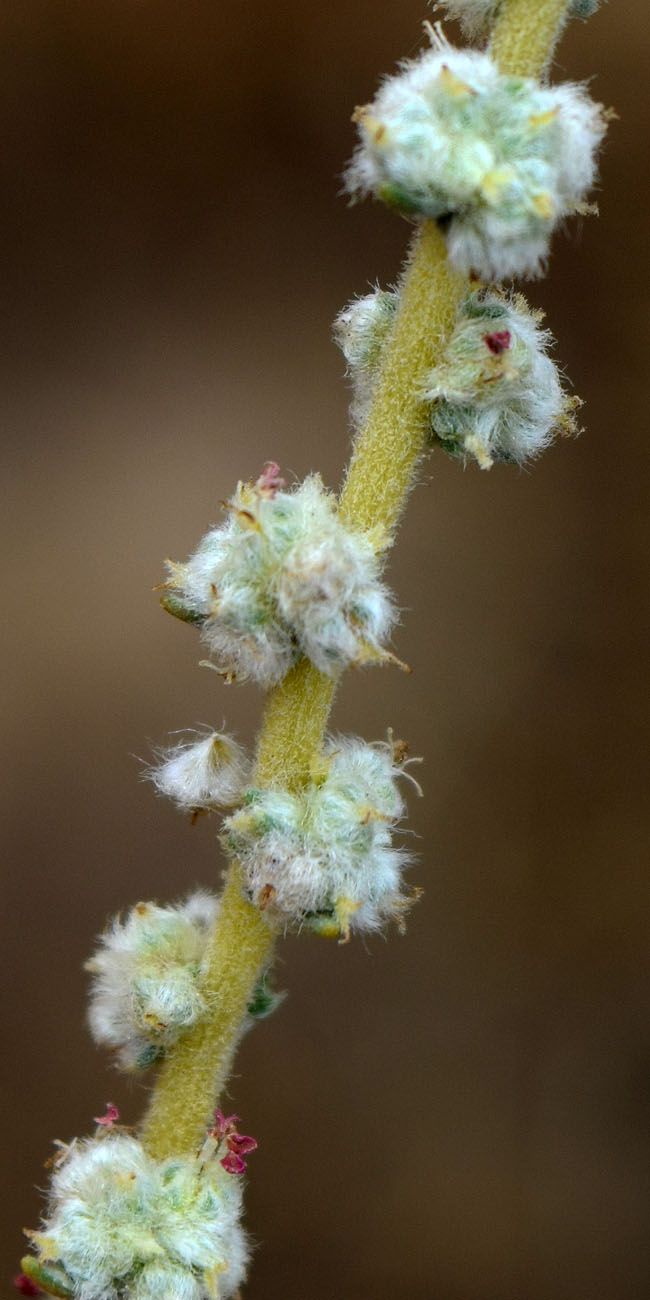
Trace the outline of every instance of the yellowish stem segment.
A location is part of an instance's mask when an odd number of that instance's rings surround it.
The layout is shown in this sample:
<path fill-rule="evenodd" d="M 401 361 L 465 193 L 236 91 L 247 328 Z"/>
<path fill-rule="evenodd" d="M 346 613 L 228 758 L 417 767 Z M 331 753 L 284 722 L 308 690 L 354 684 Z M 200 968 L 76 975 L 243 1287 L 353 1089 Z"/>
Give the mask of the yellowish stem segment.
<path fill-rule="evenodd" d="M 443 238 L 435 224 L 425 221 L 415 237 L 401 287 L 399 311 L 382 356 L 382 367 L 366 424 L 357 437 L 340 500 L 340 517 L 358 529 L 377 529 L 390 544 L 427 439 L 427 411 L 419 395 L 420 380 L 435 361 L 441 345 L 452 326 L 467 281 L 449 267 Z M 205 993 L 214 1012 L 187 1034 L 162 1064 L 140 1135 L 147 1150 L 156 1158 L 196 1150 L 211 1111 L 227 1079 L 255 982 L 272 958 L 277 929 L 243 898 L 237 864 L 229 869 L 209 949 Z M 296 786 L 306 779 L 312 757 L 319 749 L 337 683 L 303 659 L 268 697 L 259 739 L 255 783 Z M 503 71 L 537 76 L 546 64 L 566 12 L 566 0 L 504 0 L 489 49 Z"/>
<path fill-rule="evenodd" d="M 494 25 L 489 45 L 489 54 L 498 65 L 501 72 L 521 76 L 540 77 L 551 58 L 554 48 L 565 22 L 568 6 L 567 0 L 504 0 Z"/>
<path fill-rule="evenodd" d="M 241 1032 L 241 1026 L 256 978 L 272 951 L 274 933 L 262 914 L 245 901 L 236 868 L 229 870 L 223 892 L 218 919 L 211 936 L 203 991 L 209 1010 L 209 1014 L 182 1039 L 161 1065 L 141 1134 L 145 1147 L 152 1156 L 161 1159 L 178 1154 L 190 1154 L 198 1147 L 216 1097 L 226 1081 Z"/>
<path fill-rule="evenodd" d="M 403 508 L 427 439 L 428 409 L 421 397 L 420 386 L 426 371 L 434 365 L 442 342 L 452 327 L 459 301 L 467 286 L 466 278 L 451 269 L 447 260 L 444 239 L 435 223 L 425 221 L 413 244 L 400 292 L 400 308 L 382 356 L 382 365 L 366 424 L 356 439 L 340 501 L 340 517 L 354 526 L 367 529 L 379 526 L 391 537 Z"/>

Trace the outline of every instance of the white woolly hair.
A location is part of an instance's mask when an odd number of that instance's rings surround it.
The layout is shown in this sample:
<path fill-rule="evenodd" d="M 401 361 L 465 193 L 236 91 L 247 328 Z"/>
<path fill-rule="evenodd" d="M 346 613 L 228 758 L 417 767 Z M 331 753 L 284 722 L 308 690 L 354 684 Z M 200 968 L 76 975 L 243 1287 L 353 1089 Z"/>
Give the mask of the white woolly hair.
<path fill-rule="evenodd" d="M 383 346 L 394 322 L 399 300 L 399 294 L 393 290 L 384 291 L 377 287 L 373 292 L 355 299 L 337 315 L 333 325 L 334 338 L 344 355 L 347 365 L 347 375 L 353 385 L 353 397 L 350 412 L 353 425 L 358 429 L 365 421 L 380 365 Z"/>
<path fill-rule="evenodd" d="M 401 874 L 410 857 L 392 843 L 394 827 L 404 814 L 405 805 L 397 783 L 407 764 L 396 760 L 391 743 L 368 744 L 356 738 L 330 737 L 324 748 L 322 769 L 304 789 L 295 793 L 280 789 L 251 789 L 243 807 L 225 820 L 222 844 L 238 860 L 243 872 L 247 893 L 258 906 L 266 907 L 288 925 L 307 926 L 323 933 L 339 933 L 346 937 L 350 929 L 374 930 L 391 917 L 399 921 L 406 905 Z"/>
<path fill-rule="evenodd" d="M 172 799 L 180 809 L 187 811 L 208 810 L 235 805 L 241 797 L 243 790 L 250 781 L 252 762 L 246 751 L 230 737 L 215 731 L 210 731 L 196 740 L 184 741 L 158 753 L 159 762 L 146 769 L 144 776 L 153 782 L 158 792 Z"/>
<path fill-rule="evenodd" d="M 201 990 L 207 939 L 217 914 L 218 900 L 208 892 L 198 891 L 176 906 L 160 907 L 153 903 L 139 903 L 123 919 L 117 917 L 100 939 L 98 948 L 85 967 L 92 973 L 88 1018 L 95 1041 L 116 1051 L 117 1064 L 124 1070 L 146 1069 L 163 1054 L 183 1033 L 204 1015 L 205 1005 Z"/>
<path fill-rule="evenodd" d="M 345 183 L 352 194 L 373 194 L 404 212 L 444 221 L 449 259 L 460 272 L 474 272 L 487 281 L 523 274 L 538 274 L 554 227 L 566 216 L 585 207 L 584 198 L 595 177 L 595 153 L 605 131 L 604 115 L 582 86 L 569 83 L 550 88 L 531 79 L 502 74 L 487 53 L 455 49 L 433 32 L 434 47 L 384 81 L 374 102 L 357 113 L 361 142 L 348 169 Z"/>
<path fill-rule="evenodd" d="M 465 34 L 471 37 L 481 34 L 492 24 L 501 7 L 501 0 L 444 0 L 434 7 L 444 9 L 449 18 L 459 21 Z M 568 16 L 585 19 L 595 12 L 599 5 L 599 0 L 572 0 L 568 7 Z"/>
<path fill-rule="evenodd" d="M 482 468 L 489 468 L 495 459 L 521 464 L 540 453 L 558 432 L 574 432 L 573 406 L 577 403 L 564 394 L 557 368 L 546 352 L 553 339 L 540 325 L 540 315 L 530 311 L 522 295 L 507 297 L 495 292 L 479 291 L 469 294 L 461 304 L 453 331 L 438 363 L 426 376 L 423 388 L 425 399 L 431 403 L 431 431 L 442 447 L 454 456 L 473 456 Z"/>
<path fill-rule="evenodd" d="M 292 490 L 268 492 L 256 484 L 240 484 L 229 504 L 228 522 L 208 533 L 186 565 L 171 564 L 168 588 L 185 616 L 201 623 L 201 634 L 214 659 L 216 668 L 230 679 L 253 679 L 265 688 L 277 683 L 300 656 L 305 654 L 322 671 L 331 675 L 346 667 L 391 657 L 383 646 L 397 617 L 390 593 L 380 579 L 377 538 L 343 524 L 336 514 L 336 499 L 324 489 L 320 478 L 314 474 Z"/>
<path fill-rule="evenodd" d="M 225 1172 L 217 1159 L 173 1158 L 158 1162 L 150 1158 L 135 1138 L 119 1134 L 110 1134 L 73 1144 L 52 1176 L 50 1202 L 42 1231 L 30 1234 L 42 1264 L 61 1267 L 78 1300 L 116 1300 L 126 1295 L 132 1300 L 224 1300 L 235 1293 L 245 1275 L 249 1251 L 241 1224 L 242 1178 Z"/>

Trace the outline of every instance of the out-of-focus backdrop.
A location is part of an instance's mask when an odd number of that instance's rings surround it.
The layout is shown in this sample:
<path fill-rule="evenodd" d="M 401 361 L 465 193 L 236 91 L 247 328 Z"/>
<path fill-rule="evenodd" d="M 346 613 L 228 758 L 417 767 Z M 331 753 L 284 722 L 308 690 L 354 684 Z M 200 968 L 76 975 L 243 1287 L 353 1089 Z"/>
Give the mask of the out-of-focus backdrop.
<path fill-rule="evenodd" d="M 249 1166 L 248 1223 L 258 1247 L 246 1296 L 268 1300 L 638 1300 L 650 1293 L 648 1135 L 650 977 L 644 753 L 647 730 L 647 397 L 648 360 L 647 3 L 614 0 L 587 24 L 573 24 L 561 46 L 556 75 L 592 79 L 592 94 L 620 112 L 603 153 L 600 213 L 556 238 L 548 279 L 528 287 L 558 340 L 557 352 L 584 404 L 582 437 L 555 445 L 531 471 L 466 469 L 434 454 L 412 498 L 389 574 L 404 613 L 395 648 L 415 672 L 371 671 L 345 679 L 333 725 L 376 739 L 391 724 L 424 759 L 425 800 L 410 800 L 419 859 L 411 878 L 426 889 L 406 934 L 340 948 L 308 937 L 282 945 L 277 981 L 291 993 L 279 1012 L 246 1039 L 228 1099 L 261 1143 Z M 196 633 L 164 615 L 151 591 L 167 555 L 184 559 L 239 477 L 253 476 L 268 457 L 299 477 L 316 468 L 336 487 L 348 452 L 347 393 L 329 322 L 350 296 L 396 277 L 410 228 L 378 205 L 346 206 L 339 175 L 354 143 L 350 114 L 398 59 L 419 49 L 425 0 L 226 5 L 214 0 L 4 0 L 1 28 L 5 509 L 2 574 L 5 824 L 3 1269 L 8 1280 L 22 1251 L 21 1225 L 36 1225 L 50 1139 L 87 1132 L 109 1097 L 135 1122 L 145 1102 L 145 1084 L 118 1077 L 85 1031 L 85 958 L 109 914 L 144 897 L 165 901 L 221 878 L 213 821 L 191 827 L 140 780 L 142 759 L 171 731 L 206 721 L 252 739 L 262 702 L 254 687 L 230 688 L 200 667 Z"/>

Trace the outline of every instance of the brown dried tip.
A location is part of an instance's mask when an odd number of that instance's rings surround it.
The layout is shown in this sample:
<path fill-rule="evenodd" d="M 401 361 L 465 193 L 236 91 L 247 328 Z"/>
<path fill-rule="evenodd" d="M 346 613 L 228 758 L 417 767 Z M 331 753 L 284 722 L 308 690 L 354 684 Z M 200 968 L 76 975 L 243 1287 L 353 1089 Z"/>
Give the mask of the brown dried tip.
<path fill-rule="evenodd" d="M 409 753 L 409 748 L 408 744 L 405 740 L 392 738 L 392 732 L 389 739 L 391 747 L 393 760 L 396 765 L 402 765 L 407 758 Z"/>

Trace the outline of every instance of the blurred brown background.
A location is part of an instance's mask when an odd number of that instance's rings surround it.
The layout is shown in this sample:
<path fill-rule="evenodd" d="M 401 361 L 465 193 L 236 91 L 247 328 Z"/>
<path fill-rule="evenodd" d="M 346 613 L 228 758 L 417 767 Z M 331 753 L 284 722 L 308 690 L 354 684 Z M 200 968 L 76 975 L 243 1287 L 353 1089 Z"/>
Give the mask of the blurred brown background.
<path fill-rule="evenodd" d="M 593 77 L 594 96 L 619 110 L 602 161 L 601 215 L 557 239 L 548 279 L 529 288 L 559 341 L 558 354 L 585 403 L 583 437 L 554 447 L 530 473 L 498 466 L 488 475 L 433 456 L 411 501 L 390 574 L 404 612 L 395 650 L 415 667 L 411 678 L 386 670 L 349 677 L 340 694 L 334 725 L 374 739 L 391 723 L 424 756 L 425 801 L 411 801 L 421 860 L 411 877 L 427 889 L 406 936 L 339 947 L 304 938 L 283 945 L 277 979 L 291 994 L 279 1013 L 245 1040 L 230 1098 L 261 1145 L 250 1165 L 248 1224 L 259 1246 L 247 1291 L 250 1300 L 430 1300 L 639 1300 L 650 1293 L 648 1226 L 649 965 L 644 740 L 647 734 L 647 280 L 646 1 L 611 2 L 588 25 L 574 24 L 561 47 L 558 76 Z M 4 434 L 7 498 L 3 567 L 6 845 L 3 1270 L 8 1279 L 22 1250 L 21 1224 L 35 1225 L 50 1140 L 86 1131 L 109 1097 L 134 1121 L 142 1110 L 145 1084 L 118 1078 L 85 1032 L 83 962 L 108 915 L 144 896 L 166 900 L 219 878 L 212 822 L 190 827 L 139 779 L 140 759 L 171 730 L 209 721 L 252 739 L 262 700 L 253 688 L 228 689 L 201 668 L 195 633 L 163 615 L 151 590 L 166 555 L 185 558 L 239 475 L 250 476 L 271 456 L 299 477 L 315 467 L 336 487 L 347 453 L 347 394 L 329 323 L 351 294 L 396 277 L 409 227 L 371 203 L 350 210 L 339 193 L 341 169 L 354 144 L 350 113 L 400 57 L 418 50 L 425 0 L 220 5 L 217 0 L 5 0 L 2 14 Z"/>

